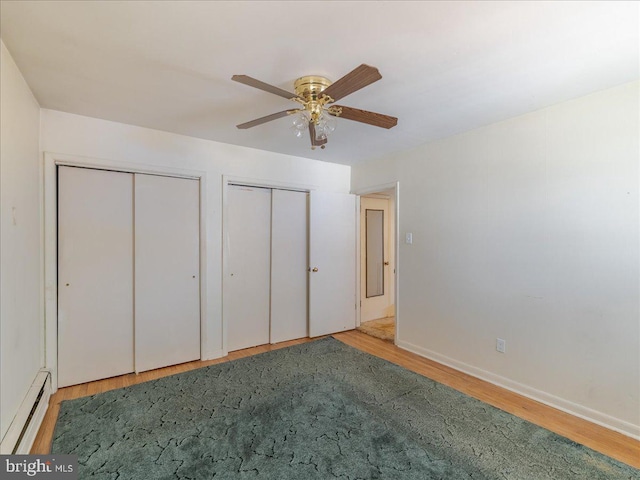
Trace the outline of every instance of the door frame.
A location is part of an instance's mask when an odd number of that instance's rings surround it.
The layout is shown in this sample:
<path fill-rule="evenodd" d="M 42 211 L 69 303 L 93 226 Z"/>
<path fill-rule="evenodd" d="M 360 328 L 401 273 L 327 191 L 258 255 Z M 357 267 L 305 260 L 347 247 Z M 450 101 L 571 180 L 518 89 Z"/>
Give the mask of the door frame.
<path fill-rule="evenodd" d="M 360 210 L 360 197 L 377 193 L 394 191 L 390 194 L 390 198 L 394 201 L 393 207 L 394 217 L 391 234 L 394 238 L 393 258 L 393 265 L 395 270 L 394 281 L 394 297 L 395 329 L 394 344 L 397 344 L 400 331 L 400 320 L 399 297 L 400 292 L 399 283 L 400 268 L 399 267 L 399 225 L 400 203 L 400 181 L 393 182 L 354 189 L 352 191 L 357 197 L 357 205 L 358 213 Z M 359 296 L 361 291 L 361 240 L 360 215 L 356 215 L 357 219 L 356 231 L 357 237 L 356 242 L 357 250 L 356 254 L 357 266 L 357 277 L 356 288 Z M 356 326 L 360 326 L 362 309 L 358 300 L 356 311 Z"/>
<path fill-rule="evenodd" d="M 43 246 L 44 288 L 44 321 L 43 330 L 45 368 L 51 372 L 52 393 L 57 392 L 58 360 L 58 331 L 57 327 L 58 321 L 58 275 L 57 242 L 58 235 L 57 214 L 58 208 L 57 193 L 57 166 L 64 166 L 107 170 L 128 173 L 139 173 L 199 180 L 200 224 L 200 349 L 201 358 L 208 349 L 208 337 L 215 338 L 215 335 L 208 335 L 206 322 L 207 314 L 206 293 L 207 279 L 207 244 L 206 240 L 207 220 L 205 213 L 207 176 L 207 171 L 157 166 L 71 155 L 44 152 L 42 171 L 43 199 L 43 231 L 42 242 Z"/>
<path fill-rule="evenodd" d="M 225 279 L 229 271 L 229 261 L 228 254 L 229 248 L 227 235 L 228 229 L 228 220 L 229 216 L 228 209 L 228 187 L 231 185 L 237 185 L 260 188 L 290 190 L 308 193 L 319 188 L 316 186 L 292 182 L 286 182 L 256 179 L 255 178 L 230 175 L 222 175 L 222 267 L 221 286 L 221 307 L 222 317 L 221 321 L 222 329 L 222 356 L 228 355 L 228 335 L 227 320 L 224 315 Z"/>

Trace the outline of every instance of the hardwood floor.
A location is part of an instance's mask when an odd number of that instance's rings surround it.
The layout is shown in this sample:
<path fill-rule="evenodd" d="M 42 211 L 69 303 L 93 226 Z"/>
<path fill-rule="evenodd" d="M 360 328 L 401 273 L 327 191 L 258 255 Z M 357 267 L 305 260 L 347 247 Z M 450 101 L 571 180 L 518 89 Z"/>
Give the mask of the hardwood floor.
<path fill-rule="evenodd" d="M 337 339 L 349 345 L 397 364 L 531 422 L 635 467 L 640 469 L 640 442 L 621 434 L 547 406 L 448 367 L 401 349 L 390 343 L 354 330 L 333 335 Z M 229 353 L 227 357 L 206 361 L 197 361 L 137 374 L 131 374 L 60 389 L 51 398 L 49 408 L 31 451 L 32 454 L 45 454 L 50 452 L 52 437 L 61 401 L 94 394 L 143 382 L 207 366 L 310 341 L 310 339 L 300 339 L 273 345 L 265 345 Z"/>

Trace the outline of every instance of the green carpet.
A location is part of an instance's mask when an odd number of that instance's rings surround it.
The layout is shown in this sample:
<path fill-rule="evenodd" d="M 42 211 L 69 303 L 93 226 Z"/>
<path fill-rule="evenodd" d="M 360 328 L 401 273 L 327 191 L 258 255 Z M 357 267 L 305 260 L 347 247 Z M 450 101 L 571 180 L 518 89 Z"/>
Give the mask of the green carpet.
<path fill-rule="evenodd" d="M 329 337 L 325 339 L 216 365 L 88 397 L 62 402 L 51 453 L 79 455 L 80 478 L 131 480 L 144 479 L 237 479 L 260 478 L 277 480 L 342 479 L 589 479 L 639 479 L 640 471 L 400 367 L 357 350 Z"/>

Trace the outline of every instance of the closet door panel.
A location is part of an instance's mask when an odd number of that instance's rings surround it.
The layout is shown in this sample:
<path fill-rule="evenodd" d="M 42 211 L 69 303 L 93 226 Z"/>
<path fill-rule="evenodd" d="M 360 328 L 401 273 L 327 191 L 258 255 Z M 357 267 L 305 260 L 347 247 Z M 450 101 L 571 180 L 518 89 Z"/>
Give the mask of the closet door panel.
<path fill-rule="evenodd" d="M 125 173 L 59 166 L 58 176 L 58 386 L 62 387 L 132 372 L 134 368 L 133 347 L 133 175 Z"/>
<path fill-rule="evenodd" d="M 307 280 L 308 254 L 307 196 L 305 192 L 272 190 L 271 291 L 271 343 L 275 343 L 308 336 Z"/>
<path fill-rule="evenodd" d="M 140 174 L 135 174 L 135 369 L 139 372 L 194 360 L 200 358 L 200 335 L 199 222 L 200 216 L 198 180 Z"/>
<path fill-rule="evenodd" d="M 313 191 L 310 195 L 309 219 L 310 231 L 309 253 L 311 270 L 309 274 L 309 328 L 311 337 L 330 334 L 355 328 L 356 296 L 356 200 L 355 195 L 338 193 Z"/>
<path fill-rule="evenodd" d="M 225 321 L 227 342 L 227 350 L 231 351 L 269 343 L 270 285 L 271 223 L 271 190 L 249 187 L 229 186 L 227 193 L 227 213 L 225 240 L 227 263 L 225 267 L 223 290 L 223 316 Z"/>

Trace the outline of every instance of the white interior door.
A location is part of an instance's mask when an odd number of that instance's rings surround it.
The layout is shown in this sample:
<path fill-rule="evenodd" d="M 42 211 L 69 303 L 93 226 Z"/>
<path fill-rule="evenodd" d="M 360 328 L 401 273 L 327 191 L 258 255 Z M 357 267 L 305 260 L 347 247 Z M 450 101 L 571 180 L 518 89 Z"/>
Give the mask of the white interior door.
<path fill-rule="evenodd" d="M 199 359 L 200 355 L 200 335 L 199 222 L 200 216 L 198 180 L 140 174 L 135 174 L 135 369 L 139 372 Z"/>
<path fill-rule="evenodd" d="M 389 199 L 361 197 L 360 208 L 361 267 L 361 322 L 393 316 L 393 306 L 391 300 L 393 273 L 390 267 Z"/>
<path fill-rule="evenodd" d="M 227 262 L 225 268 L 223 290 L 223 316 L 227 331 L 227 350 L 231 351 L 269 343 L 271 230 L 271 190 L 267 189 L 239 186 L 229 186 L 227 192 L 227 200 L 225 244 Z"/>
<path fill-rule="evenodd" d="M 307 301 L 308 289 L 307 284 L 308 246 L 307 197 L 305 192 L 286 191 L 273 189 L 272 194 L 271 231 L 271 323 L 270 342 L 275 343 L 308 336 L 308 308 Z"/>
<path fill-rule="evenodd" d="M 133 174 L 69 167 L 58 167 L 58 386 L 62 387 L 132 372 L 134 368 L 133 339 Z"/>
<path fill-rule="evenodd" d="M 356 314 L 356 195 L 314 191 L 310 193 L 309 214 L 310 227 L 309 246 L 310 267 L 309 278 L 309 332 L 311 337 L 338 332 L 355 328 Z"/>

